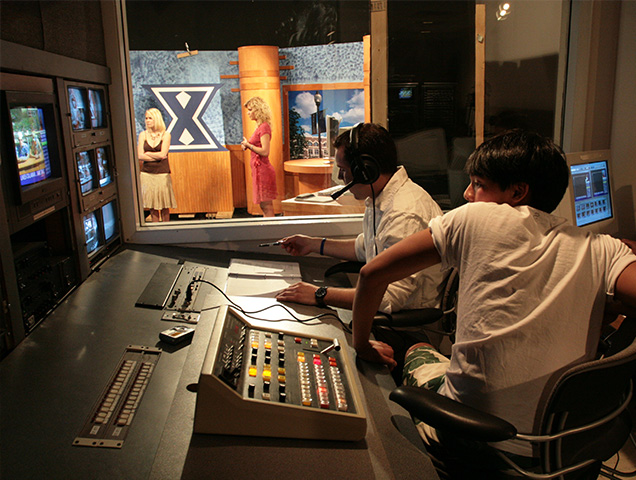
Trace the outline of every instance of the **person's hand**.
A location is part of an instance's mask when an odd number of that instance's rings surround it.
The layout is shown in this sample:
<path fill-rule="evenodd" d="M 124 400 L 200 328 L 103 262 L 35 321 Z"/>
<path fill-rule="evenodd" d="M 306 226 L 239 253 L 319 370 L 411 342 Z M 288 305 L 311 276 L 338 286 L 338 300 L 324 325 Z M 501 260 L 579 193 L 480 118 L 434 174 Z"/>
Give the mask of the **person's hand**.
<path fill-rule="evenodd" d="M 303 235 L 294 235 L 292 236 L 283 238 L 281 241 L 282 242 L 282 246 L 287 252 L 293 256 L 303 256 L 313 252 L 312 243 L 315 238 Z"/>
<path fill-rule="evenodd" d="M 317 305 L 315 297 L 315 293 L 318 287 L 305 282 L 299 282 L 283 290 L 277 294 L 276 299 L 280 301 L 285 301 L 308 305 Z"/>
<path fill-rule="evenodd" d="M 249 143 L 245 136 L 244 138 L 243 136 L 243 141 L 241 143 L 241 147 L 244 152 L 248 147 Z"/>
<path fill-rule="evenodd" d="M 621 241 L 625 244 L 631 249 L 634 254 L 636 254 L 636 241 L 627 239 L 621 239 Z"/>
<path fill-rule="evenodd" d="M 386 364 L 391 371 L 397 366 L 397 362 L 395 361 L 393 348 L 389 345 L 383 342 L 372 340 L 370 340 L 366 345 L 356 350 L 358 357 L 371 362 Z"/>

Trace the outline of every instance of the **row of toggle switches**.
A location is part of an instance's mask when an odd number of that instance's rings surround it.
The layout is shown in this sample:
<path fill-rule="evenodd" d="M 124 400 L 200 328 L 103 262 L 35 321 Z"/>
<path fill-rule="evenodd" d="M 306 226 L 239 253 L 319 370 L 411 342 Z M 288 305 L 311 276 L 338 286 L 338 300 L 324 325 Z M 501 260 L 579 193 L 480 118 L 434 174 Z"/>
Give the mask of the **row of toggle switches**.
<path fill-rule="evenodd" d="M 331 409 L 329 377 L 331 381 L 335 409 L 345 412 L 349 409 L 342 377 L 335 357 L 328 356 L 329 368 L 327 373 L 320 354 L 300 350 L 296 355 L 296 364 L 298 368 L 299 392 L 301 405 L 311 407 L 314 403 L 314 394 L 316 398 L 316 403 L 321 409 Z M 262 382 L 262 388 L 261 399 L 268 401 L 272 400 L 271 384 L 274 379 L 278 382 L 278 401 L 282 403 L 287 402 L 287 376 L 285 342 L 285 334 L 281 332 L 274 335 L 270 332 L 262 332 L 264 336 L 264 355 L 261 374 Z M 250 335 L 251 359 L 248 369 L 248 378 L 255 379 L 259 374 L 258 357 L 261 331 L 253 330 Z M 249 380 L 247 394 L 249 398 L 254 398 L 256 394 L 256 385 L 254 381 Z M 309 341 L 309 349 L 319 349 L 318 341 L 312 337 Z M 272 353 L 274 346 L 277 353 L 277 365 L 272 365 Z M 294 337 L 294 344 L 299 345 L 304 343 L 302 338 Z M 312 370 L 315 381 L 312 382 Z"/>
<path fill-rule="evenodd" d="M 121 368 L 110 386 L 97 411 L 93 421 L 97 424 L 103 424 L 108 423 L 115 409 L 120 402 L 122 395 L 131 382 L 131 376 L 133 375 L 137 362 L 130 360 L 125 360 L 122 365 Z M 146 387 L 154 365 L 150 363 L 143 362 L 120 409 L 116 419 L 115 424 L 119 426 L 130 425 L 135 414 L 141 398 Z"/>
<path fill-rule="evenodd" d="M 262 399 L 267 401 L 271 400 L 271 394 L 270 390 L 272 375 L 272 348 L 274 339 L 271 332 L 265 332 L 264 347 L 264 359 L 262 376 L 263 386 Z M 285 403 L 287 399 L 286 384 L 285 352 L 284 337 L 284 333 L 279 332 L 276 339 L 278 358 L 278 365 L 276 369 L 278 385 L 278 402 Z M 260 339 L 260 332 L 256 330 L 252 330 L 250 338 L 251 346 L 251 362 L 248 371 L 249 377 L 256 377 L 258 372 L 257 361 Z M 255 394 L 255 383 L 249 383 L 248 388 L 248 397 L 253 398 Z"/>

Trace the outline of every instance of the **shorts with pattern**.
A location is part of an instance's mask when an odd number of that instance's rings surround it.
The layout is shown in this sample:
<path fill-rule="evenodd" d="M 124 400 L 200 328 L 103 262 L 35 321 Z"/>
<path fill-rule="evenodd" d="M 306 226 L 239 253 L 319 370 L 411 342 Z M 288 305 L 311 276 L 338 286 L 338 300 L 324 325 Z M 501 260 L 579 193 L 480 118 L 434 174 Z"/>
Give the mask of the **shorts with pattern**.
<path fill-rule="evenodd" d="M 403 385 L 416 386 L 437 392 L 443 384 L 445 380 L 445 374 L 449 366 L 450 360 L 436 350 L 431 346 L 426 346 L 422 345 L 414 348 L 406 354 L 403 372 Z M 421 436 L 427 444 L 432 440 L 437 443 L 438 439 L 434 429 L 418 419 L 414 419 L 418 430 Z"/>

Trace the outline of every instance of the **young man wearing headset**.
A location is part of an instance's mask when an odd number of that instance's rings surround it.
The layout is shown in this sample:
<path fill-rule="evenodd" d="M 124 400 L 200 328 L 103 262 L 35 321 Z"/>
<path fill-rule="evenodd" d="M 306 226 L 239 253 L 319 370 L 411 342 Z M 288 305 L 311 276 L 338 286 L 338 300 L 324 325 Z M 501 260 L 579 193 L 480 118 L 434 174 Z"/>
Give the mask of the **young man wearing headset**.
<path fill-rule="evenodd" d="M 331 239 L 301 235 L 294 235 L 282 239 L 282 248 L 292 255 L 299 256 L 315 253 L 349 261 L 368 262 L 380 253 L 413 233 L 426 229 L 430 220 L 443 214 L 440 207 L 425 190 L 410 180 L 404 167 L 397 164 L 396 145 L 385 128 L 377 124 L 363 123 L 338 136 L 334 143 L 336 150 L 336 165 L 339 170 L 339 177 L 347 186 L 342 190 L 350 190 L 356 199 L 365 201 L 363 232 L 354 239 Z M 404 310 L 439 306 L 442 276 L 439 265 L 416 273 L 388 286 L 378 310 L 388 313 Z M 277 294 L 277 300 L 324 307 L 328 305 L 348 309 L 352 308 L 356 288 L 319 287 L 305 282 L 298 282 Z"/>

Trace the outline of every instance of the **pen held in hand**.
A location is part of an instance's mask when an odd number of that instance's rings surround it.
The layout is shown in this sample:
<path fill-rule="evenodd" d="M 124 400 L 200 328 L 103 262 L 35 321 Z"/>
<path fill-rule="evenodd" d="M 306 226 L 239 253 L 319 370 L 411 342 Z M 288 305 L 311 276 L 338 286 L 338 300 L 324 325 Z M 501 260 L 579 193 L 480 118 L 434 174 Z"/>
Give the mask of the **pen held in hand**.
<path fill-rule="evenodd" d="M 279 241 L 275 242 L 269 243 L 263 243 L 259 244 L 259 247 L 266 247 L 282 245 L 283 242 Z"/>

